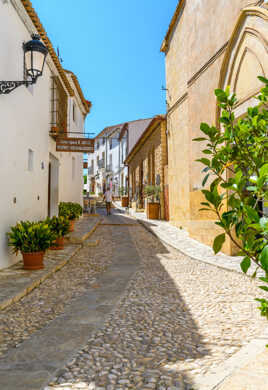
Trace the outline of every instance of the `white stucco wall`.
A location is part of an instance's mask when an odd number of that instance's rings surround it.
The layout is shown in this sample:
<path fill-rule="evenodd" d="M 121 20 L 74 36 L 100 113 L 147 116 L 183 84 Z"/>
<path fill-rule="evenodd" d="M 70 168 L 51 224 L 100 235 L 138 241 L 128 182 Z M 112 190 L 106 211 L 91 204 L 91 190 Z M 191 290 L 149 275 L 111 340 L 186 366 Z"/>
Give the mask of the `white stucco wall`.
<path fill-rule="evenodd" d="M 55 151 L 55 142 L 49 135 L 50 126 L 51 70 L 45 65 L 43 76 L 39 78 L 36 84 L 28 89 L 22 86 L 7 95 L 0 95 L 0 180 L 0 268 L 6 267 L 19 260 L 19 257 L 12 256 L 7 244 L 6 234 L 15 223 L 20 220 L 37 220 L 47 217 L 48 207 L 48 174 L 49 152 L 59 160 L 59 201 L 73 201 L 82 203 L 83 176 L 83 155 L 76 153 L 59 153 Z M 23 41 L 27 41 L 31 38 L 29 32 L 11 3 L 4 3 L 0 0 L 0 45 L 1 49 L 0 66 L 0 80 L 23 80 L 23 54 L 22 45 Z M 28 158 L 29 148 L 33 153 L 33 169 L 28 171 Z M 72 178 L 72 157 L 76 160 L 74 177 Z M 79 120 L 78 130 L 83 129 L 83 120 Z"/>

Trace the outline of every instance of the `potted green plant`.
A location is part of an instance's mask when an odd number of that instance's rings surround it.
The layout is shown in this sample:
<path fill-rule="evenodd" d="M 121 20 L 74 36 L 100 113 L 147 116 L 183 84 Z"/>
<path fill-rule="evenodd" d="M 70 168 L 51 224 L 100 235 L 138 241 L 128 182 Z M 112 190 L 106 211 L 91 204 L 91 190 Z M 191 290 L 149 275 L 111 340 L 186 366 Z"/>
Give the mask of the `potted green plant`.
<path fill-rule="evenodd" d="M 126 187 L 121 186 L 120 188 L 119 186 L 119 193 L 121 197 L 121 206 L 124 207 L 128 207 L 129 202 L 128 191 Z"/>
<path fill-rule="evenodd" d="M 147 218 L 150 219 L 159 219 L 160 207 L 160 202 L 159 204 L 160 199 L 161 187 L 157 185 L 147 185 L 144 189 L 144 194 L 147 199 Z"/>
<path fill-rule="evenodd" d="M 47 222 L 52 232 L 55 234 L 56 238 L 55 242 L 53 244 L 50 248 L 50 249 L 55 250 L 59 250 L 64 249 L 64 238 L 69 232 L 70 226 L 70 222 L 68 218 L 66 217 L 61 216 L 57 217 L 55 216 L 47 219 Z"/>
<path fill-rule="evenodd" d="M 82 212 L 83 210 L 80 204 L 71 202 L 60 202 L 59 207 L 59 216 L 67 217 L 69 219 L 70 223 L 70 232 L 74 231 L 75 218 L 76 219 L 80 217 L 78 216 L 82 215 Z"/>
<path fill-rule="evenodd" d="M 36 270 L 44 268 L 43 261 L 44 254 L 46 250 L 50 247 L 52 243 L 55 239 L 55 234 L 51 230 L 47 222 L 43 221 L 38 222 L 22 221 L 11 227 L 11 231 L 8 233 L 9 241 L 8 245 L 13 247 L 13 252 L 17 254 L 19 251 L 22 253 L 24 264 L 24 269 L 31 270 Z"/>

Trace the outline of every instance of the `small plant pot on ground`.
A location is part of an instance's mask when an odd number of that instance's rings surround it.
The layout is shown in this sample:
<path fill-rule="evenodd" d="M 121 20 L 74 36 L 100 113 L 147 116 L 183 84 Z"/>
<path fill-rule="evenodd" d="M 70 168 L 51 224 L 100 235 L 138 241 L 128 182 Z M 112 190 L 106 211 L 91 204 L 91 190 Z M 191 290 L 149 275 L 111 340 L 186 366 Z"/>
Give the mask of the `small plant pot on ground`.
<path fill-rule="evenodd" d="M 153 202 L 149 203 L 148 201 L 147 206 L 147 218 L 150 219 L 159 219 L 160 205 L 159 203 Z"/>
<path fill-rule="evenodd" d="M 57 237 L 57 238 L 54 244 L 49 248 L 52 250 L 63 250 L 64 248 L 64 237 Z"/>
<path fill-rule="evenodd" d="M 44 254 L 47 249 L 51 246 L 56 237 L 50 228 L 49 224 L 45 221 L 34 222 L 28 221 L 21 221 L 12 227 L 8 235 L 9 240 L 8 245 L 13 248 L 13 253 L 17 253 L 20 251 L 23 257 L 24 263 L 24 269 L 31 270 L 36 270 L 44 268 L 43 261 Z"/>
<path fill-rule="evenodd" d="M 128 207 L 129 201 L 129 200 L 128 196 L 123 196 L 121 200 L 121 206 L 124 207 Z"/>
<path fill-rule="evenodd" d="M 44 268 L 43 260 L 45 251 L 39 251 L 41 252 L 23 253 L 22 253 L 24 265 L 23 268 L 26 270 L 39 270 Z"/>

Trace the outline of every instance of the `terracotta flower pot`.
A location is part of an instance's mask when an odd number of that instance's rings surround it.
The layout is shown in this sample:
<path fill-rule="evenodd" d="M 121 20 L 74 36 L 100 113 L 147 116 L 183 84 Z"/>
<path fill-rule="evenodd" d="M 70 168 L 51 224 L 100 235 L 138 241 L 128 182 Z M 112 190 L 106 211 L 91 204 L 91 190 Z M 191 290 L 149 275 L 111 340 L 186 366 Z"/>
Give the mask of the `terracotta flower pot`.
<path fill-rule="evenodd" d="M 121 206 L 124 207 L 128 207 L 129 199 L 127 196 L 123 196 L 125 197 L 122 197 L 121 202 Z"/>
<path fill-rule="evenodd" d="M 50 249 L 53 250 L 60 250 L 64 249 L 64 237 L 57 237 L 56 242 L 55 240 L 55 245 L 51 246 Z"/>
<path fill-rule="evenodd" d="M 45 251 L 40 251 L 40 252 L 24 253 L 22 253 L 24 264 L 24 269 L 29 270 L 37 270 L 42 269 L 44 268 L 43 259 Z"/>
<path fill-rule="evenodd" d="M 150 219 L 159 219 L 160 204 L 158 203 L 147 203 L 147 218 Z"/>
<path fill-rule="evenodd" d="M 70 221 L 70 226 L 69 231 L 72 232 L 74 231 L 75 220 L 70 220 L 69 223 Z"/>

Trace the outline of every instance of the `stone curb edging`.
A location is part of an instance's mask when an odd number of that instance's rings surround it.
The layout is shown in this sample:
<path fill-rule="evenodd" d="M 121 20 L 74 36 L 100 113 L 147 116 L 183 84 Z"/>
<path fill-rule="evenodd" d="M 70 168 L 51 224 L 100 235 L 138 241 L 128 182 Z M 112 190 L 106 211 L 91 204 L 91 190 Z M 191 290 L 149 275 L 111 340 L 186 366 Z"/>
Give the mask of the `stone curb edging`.
<path fill-rule="evenodd" d="M 66 265 L 77 253 L 83 246 L 83 242 L 91 236 L 95 231 L 101 222 L 99 219 L 89 232 L 85 233 L 80 240 L 75 241 L 77 242 L 68 241 L 72 244 L 77 244 L 73 251 L 69 256 L 49 270 L 45 274 L 41 276 L 37 279 L 33 281 L 26 287 L 22 291 L 15 293 L 13 297 L 3 300 L 0 304 L 0 311 L 17 302 L 25 296 L 29 294 L 32 290 L 36 288 L 54 273 L 58 271 Z M 98 243 L 95 244 L 98 245 Z"/>
<path fill-rule="evenodd" d="M 12 304 L 17 302 L 22 298 L 27 295 L 34 289 L 37 287 L 53 274 L 59 270 L 69 262 L 81 248 L 80 244 L 79 246 L 75 247 L 74 250 L 69 257 L 59 263 L 52 268 L 45 274 L 41 276 L 36 280 L 35 280 L 24 289 L 21 292 L 17 293 L 12 297 L 1 302 L 0 305 L 0 311 L 6 308 Z"/>
<path fill-rule="evenodd" d="M 89 232 L 85 233 L 81 238 L 71 237 L 69 238 L 69 242 L 72 244 L 83 244 L 83 242 L 93 234 L 97 228 L 101 223 L 101 219 L 100 221 L 99 219 Z"/>
<path fill-rule="evenodd" d="M 247 364 L 255 361 L 255 357 L 266 350 L 266 344 L 268 344 L 268 328 L 266 328 L 265 332 L 261 335 L 251 341 L 223 363 L 212 373 L 206 375 L 198 378 L 195 380 L 195 384 L 199 390 L 217 390 L 221 384 L 224 384 L 224 381 L 229 378 L 231 379 L 232 374 L 237 370 L 244 367 Z"/>
<path fill-rule="evenodd" d="M 216 264 L 215 262 L 199 258 L 200 257 L 194 257 L 194 256 L 187 253 L 180 248 L 176 246 L 173 242 L 166 239 L 162 236 L 160 236 L 155 232 L 148 226 L 147 227 L 146 222 L 141 219 L 137 218 L 135 219 L 149 232 L 167 245 L 171 246 L 173 248 L 178 251 L 179 251 L 185 255 L 193 260 L 205 263 L 230 272 L 243 273 L 239 270 L 230 268 L 230 267 L 222 265 L 223 264 Z M 246 274 L 245 276 L 251 277 L 250 276 Z"/>

